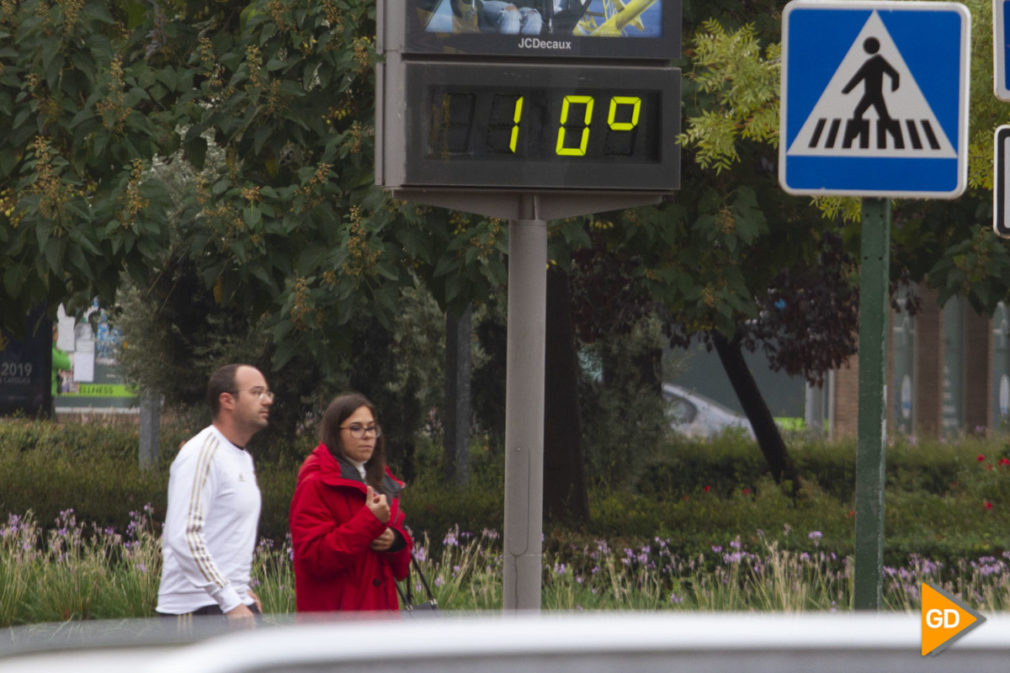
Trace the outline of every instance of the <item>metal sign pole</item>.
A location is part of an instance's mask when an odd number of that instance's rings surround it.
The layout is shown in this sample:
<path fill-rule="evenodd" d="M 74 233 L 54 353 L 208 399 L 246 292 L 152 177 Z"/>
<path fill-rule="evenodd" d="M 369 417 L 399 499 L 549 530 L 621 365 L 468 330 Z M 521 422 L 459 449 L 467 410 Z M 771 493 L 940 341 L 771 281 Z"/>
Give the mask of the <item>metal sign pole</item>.
<path fill-rule="evenodd" d="M 884 476 L 885 458 L 884 441 L 886 430 L 885 395 L 890 236 L 890 199 L 863 199 L 862 210 L 859 332 L 859 385 L 858 438 L 855 496 L 856 500 L 854 606 L 858 610 L 879 610 L 881 605 L 884 526 Z"/>
<path fill-rule="evenodd" d="M 506 611 L 539 610 L 541 606 L 544 408 L 547 236 L 547 222 L 539 219 L 510 220 L 509 238 L 508 319 L 506 389 L 504 556 L 503 606 Z M 526 205 L 532 206 L 533 198 Z"/>

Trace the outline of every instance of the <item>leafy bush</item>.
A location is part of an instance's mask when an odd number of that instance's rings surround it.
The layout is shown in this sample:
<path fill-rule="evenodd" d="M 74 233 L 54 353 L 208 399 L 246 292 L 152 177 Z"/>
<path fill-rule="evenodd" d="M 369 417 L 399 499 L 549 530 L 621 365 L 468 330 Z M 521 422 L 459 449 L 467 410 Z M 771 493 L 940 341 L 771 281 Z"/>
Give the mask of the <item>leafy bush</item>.
<path fill-rule="evenodd" d="M 591 522 L 576 528 L 544 522 L 545 551 L 584 546 L 599 538 L 633 547 L 642 540 L 667 539 L 680 555 L 700 553 L 738 538 L 754 544 L 763 539 L 785 550 L 810 551 L 810 535 L 816 534 L 819 549 L 843 557 L 853 554 L 855 441 L 830 442 L 795 436 L 789 447 L 803 477 L 796 497 L 790 497 L 770 479 L 756 445 L 741 436 L 727 435 L 710 442 L 671 440 L 653 448 L 634 482 L 619 490 L 600 483 L 590 493 Z M 137 467 L 135 421 L 121 419 L 113 423 L 32 421 L 12 418 L 0 422 L 0 515 L 32 513 L 46 527 L 64 511 L 73 508 L 79 520 L 126 529 L 132 513 L 150 503 L 156 527 L 163 521 L 169 464 L 181 443 L 199 429 L 196 421 L 170 417 L 163 421 L 161 465 L 146 473 Z M 949 565 L 966 558 L 1010 550 L 1010 461 L 1004 441 L 966 438 L 955 443 L 898 441 L 887 448 L 887 489 L 885 493 L 885 563 L 897 565 L 918 554 Z M 483 530 L 502 531 L 504 515 L 503 457 L 488 446 L 474 446 L 471 456 L 472 483 L 462 488 L 447 483 L 441 475 L 440 446 L 429 436 L 418 440 L 416 477 L 408 484 L 403 497 L 408 524 L 417 536 L 440 540 L 454 528 L 478 534 Z M 277 542 L 286 538 L 288 510 L 298 468 L 314 443 L 303 436 L 268 459 L 254 452 L 263 502 L 260 535 Z"/>

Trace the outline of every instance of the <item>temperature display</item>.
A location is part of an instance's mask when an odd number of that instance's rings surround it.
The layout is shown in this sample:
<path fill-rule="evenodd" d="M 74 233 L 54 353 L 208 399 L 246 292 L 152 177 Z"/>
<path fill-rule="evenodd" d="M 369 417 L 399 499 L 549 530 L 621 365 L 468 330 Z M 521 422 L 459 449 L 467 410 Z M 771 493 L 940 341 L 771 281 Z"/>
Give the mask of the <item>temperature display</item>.
<path fill-rule="evenodd" d="M 672 68 L 621 66 L 523 65 L 408 62 L 406 66 L 406 110 L 403 119 L 407 148 L 404 184 L 499 188 L 671 190 L 679 184 L 679 150 L 675 138 L 679 131 L 680 71 Z"/>

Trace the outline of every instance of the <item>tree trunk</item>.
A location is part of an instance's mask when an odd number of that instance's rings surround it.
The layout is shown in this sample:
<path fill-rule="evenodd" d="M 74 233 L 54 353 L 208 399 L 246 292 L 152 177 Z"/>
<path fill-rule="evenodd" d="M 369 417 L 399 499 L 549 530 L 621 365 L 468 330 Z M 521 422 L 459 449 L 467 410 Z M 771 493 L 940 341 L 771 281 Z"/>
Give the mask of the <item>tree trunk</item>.
<path fill-rule="evenodd" d="M 582 429 L 578 395 L 578 365 L 570 307 L 569 279 L 566 273 L 556 268 L 550 268 L 547 277 L 547 309 L 546 332 L 544 458 L 544 509 L 546 518 L 586 524 L 589 520 L 587 481 L 582 441 Z"/>
<path fill-rule="evenodd" d="M 658 397 L 662 394 L 661 368 L 662 364 L 662 349 L 657 347 L 648 349 L 634 356 L 633 365 L 638 374 L 637 383 L 643 386 Z"/>
<path fill-rule="evenodd" d="M 747 418 L 750 422 L 759 445 L 775 481 L 780 484 L 786 484 L 791 495 L 795 495 L 797 486 L 797 475 L 780 432 L 745 360 L 738 340 L 728 340 L 721 333 L 715 332 L 713 338 L 717 353 Z"/>
<path fill-rule="evenodd" d="M 457 484 L 465 484 L 469 479 L 469 449 L 471 410 L 471 324 L 472 310 L 469 306 L 459 317 L 450 312 L 446 314 L 445 379 L 445 420 L 443 444 L 444 472 L 446 479 Z"/>

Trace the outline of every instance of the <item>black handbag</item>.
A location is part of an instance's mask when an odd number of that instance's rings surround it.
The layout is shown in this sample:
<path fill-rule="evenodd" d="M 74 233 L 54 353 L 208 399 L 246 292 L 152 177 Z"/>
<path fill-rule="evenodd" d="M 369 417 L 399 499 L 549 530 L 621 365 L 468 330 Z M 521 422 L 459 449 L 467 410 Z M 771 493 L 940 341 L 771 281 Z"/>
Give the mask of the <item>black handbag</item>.
<path fill-rule="evenodd" d="M 411 578 L 409 570 L 405 581 L 406 589 L 402 588 L 399 583 L 395 583 L 400 598 L 401 606 L 401 611 L 408 612 L 436 612 L 439 610 L 437 601 L 434 597 L 428 582 L 412 553 L 411 556 L 411 565 L 419 578 L 427 596 L 427 600 L 415 603 Z"/>

